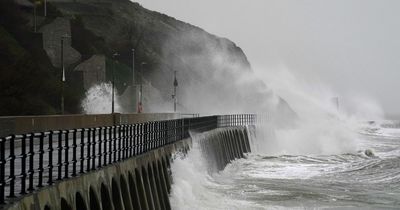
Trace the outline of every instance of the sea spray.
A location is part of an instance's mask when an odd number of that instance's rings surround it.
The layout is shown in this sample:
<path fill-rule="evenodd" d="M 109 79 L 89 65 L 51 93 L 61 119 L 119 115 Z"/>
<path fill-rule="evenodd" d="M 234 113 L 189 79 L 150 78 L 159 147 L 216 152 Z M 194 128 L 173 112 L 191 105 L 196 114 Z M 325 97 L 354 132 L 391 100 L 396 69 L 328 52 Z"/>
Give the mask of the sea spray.
<path fill-rule="evenodd" d="M 216 183 L 211 172 L 207 163 L 208 162 L 202 151 L 198 140 L 203 137 L 201 133 L 196 134 L 191 134 L 193 143 L 192 147 L 188 154 L 183 158 L 175 157 L 175 159 L 171 165 L 171 169 L 174 183 L 173 182 L 170 198 L 172 209 L 182 210 L 191 209 L 213 209 L 217 210 L 224 209 L 240 209 L 239 206 L 243 206 L 243 201 L 238 201 L 230 199 L 228 195 L 224 195 L 220 190 L 230 186 Z"/>
<path fill-rule="evenodd" d="M 81 105 L 84 112 L 84 113 L 89 114 L 100 114 L 111 113 L 112 109 L 112 84 L 110 83 L 102 83 L 93 86 L 87 91 L 85 97 L 82 101 Z M 114 100 L 115 112 L 122 112 L 121 108 L 119 104 L 118 98 L 115 94 Z M 116 89 L 115 92 L 116 94 Z"/>
<path fill-rule="evenodd" d="M 263 70 L 256 70 L 256 74 L 277 94 L 285 98 L 298 117 L 295 121 L 294 126 L 284 128 L 276 126 L 275 119 L 271 118 L 258 125 L 257 133 L 259 137 L 265 136 L 264 141 L 261 146 L 257 147 L 259 153 L 271 155 L 280 155 L 284 154 L 295 155 L 322 154 L 328 155 L 332 154 L 355 153 L 359 148 L 359 122 L 371 116 L 378 118 L 382 115 L 379 106 L 370 99 L 357 100 L 357 96 L 350 100 L 346 100 L 339 108 L 332 102 L 332 98 L 338 96 L 324 84 L 316 82 L 311 84 L 290 72 L 288 68 L 281 66 L 273 69 Z M 352 115 L 347 112 L 348 108 L 352 108 Z M 283 121 L 292 121 L 290 118 Z"/>

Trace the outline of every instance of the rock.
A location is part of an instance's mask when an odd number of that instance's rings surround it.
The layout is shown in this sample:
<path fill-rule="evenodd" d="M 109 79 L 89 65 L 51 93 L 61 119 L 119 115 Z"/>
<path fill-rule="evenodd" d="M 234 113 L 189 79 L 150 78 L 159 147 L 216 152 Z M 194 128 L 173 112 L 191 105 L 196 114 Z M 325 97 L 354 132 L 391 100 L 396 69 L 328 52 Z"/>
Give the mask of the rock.
<path fill-rule="evenodd" d="M 364 153 L 366 156 L 371 157 L 375 157 L 375 156 L 372 150 L 370 149 L 366 149 Z"/>

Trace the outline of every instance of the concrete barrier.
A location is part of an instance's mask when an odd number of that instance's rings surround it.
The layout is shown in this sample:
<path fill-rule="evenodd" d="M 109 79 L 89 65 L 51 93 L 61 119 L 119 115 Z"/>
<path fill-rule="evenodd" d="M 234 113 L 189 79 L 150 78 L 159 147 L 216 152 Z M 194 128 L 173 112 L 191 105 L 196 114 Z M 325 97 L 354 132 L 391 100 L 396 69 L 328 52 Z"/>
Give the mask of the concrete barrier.
<path fill-rule="evenodd" d="M 66 180 L 44 188 L 34 193 L 20 199 L 13 204 L 6 205 L 3 209 L 16 210 L 49 210 L 53 209 L 70 210 L 85 210 L 89 209 L 108 210 L 134 210 L 171 209 L 168 195 L 171 187 L 170 158 L 172 153 L 187 151 L 191 144 L 191 139 L 186 139 L 149 152 L 144 154 L 106 167 L 99 170 Z"/>
<path fill-rule="evenodd" d="M 235 127 L 219 128 L 198 134 L 193 138 L 184 139 L 157 149 L 152 150 L 141 155 L 133 157 L 124 161 L 115 163 L 91 172 L 58 182 L 23 197 L 17 199 L 4 206 L 3 209 L 14 210 L 49 210 L 53 209 L 70 210 L 85 210 L 89 209 L 108 210 L 167 210 L 171 209 L 169 195 L 173 181 L 171 176 L 170 167 L 171 156 L 178 152 L 187 153 L 191 146 L 193 141 L 198 141 L 203 152 L 206 153 L 210 170 L 223 170 L 225 166 L 233 160 L 244 157 L 244 154 L 250 152 L 248 132 L 246 127 Z"/>

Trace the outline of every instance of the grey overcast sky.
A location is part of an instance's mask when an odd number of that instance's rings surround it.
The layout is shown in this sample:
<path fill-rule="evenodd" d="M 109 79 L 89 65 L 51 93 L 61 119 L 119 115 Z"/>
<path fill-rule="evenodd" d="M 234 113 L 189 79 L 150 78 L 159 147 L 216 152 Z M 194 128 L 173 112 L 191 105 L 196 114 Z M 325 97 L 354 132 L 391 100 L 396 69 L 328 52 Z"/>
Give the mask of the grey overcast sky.
<path fill-rule="evenodd" d="M 339 95 L 349 93 L 360 93 L 373 98 L 381 104 L 386 113 L 393 114 L 400 114 L 400 81 L 400 0 L 395 0 L 137 0 L 141 5 L 149 9 L 161 12 L 200 27 L 213 34 L 228 38 L 233 41 L 244 50 L 254 68 L 268 68 L 284 64 L 296 75 L 301 75 L 305 78 L 316 78 L 325 83 Z"/>

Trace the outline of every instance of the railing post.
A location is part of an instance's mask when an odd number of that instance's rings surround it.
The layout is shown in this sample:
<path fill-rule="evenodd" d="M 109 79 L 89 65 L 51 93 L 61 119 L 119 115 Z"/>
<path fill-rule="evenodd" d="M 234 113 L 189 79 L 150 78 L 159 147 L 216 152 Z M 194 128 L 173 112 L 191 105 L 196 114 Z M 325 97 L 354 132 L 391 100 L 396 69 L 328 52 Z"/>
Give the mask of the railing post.
<path fill-rule="evenodd" d="M 48 144 L 48 153 L 49 151 L 48 160 L 49 158 L 48 163 L 49 161 L 48 166 L 49 173 L 48 176 L 48 184 L 51 185 L 53 184 L 53 149 L 53 131 L 50 131 L 49 135 Z"/>
<path fill-rule="evenodd" d="M 43 160 L 44 162 L 43 157 L 45 152 L 44 149 L 44 139 L 46 134 L 43 132 L 40 133 L 39 142 L 39 164 L 38 171 L 39 175 L 38 179 L 38 183 L 37 187 L 43 187 L 43 173 L 44 171 Z"/>
<path fill-rule="evenodd" d="M 181 132 L 181 139 L 184 139 L 185 137 L 185 120 L 183 119 L 181 119 L 181 129 L 182 127 Z"/>
<path fill-rule="evenodd" d="M 72 139 L 73 137 L 72 148 L 73 152 L 72 157 L 72 175 L 70 176 L 74 177 L 77 175 L 76 171 L 77 161 L 77 151 L 76 153 L 77 147 L 77 131 L 78 133 L 77 129 L 74 129 L 73 131 L 73 135 Z"/>
<path fill-rule="evenodd" d="M 136 127 L 136 131 L 137 147 L 137 152 L 136 156 L 137 155 L 142 153 L 142 149 L 141 134 L 141 124 L 137 124 Z"/>
<path fill-rule="evenodd" d="M 138 148 L 138 154 L 142 154 L 143 152 L 144 145 L 143 144 L 142 128 L 142 124 L 138 124 L 137 127 L 137 140 L 138 146 L 137 144 Z"/>
<path fill-rule="evenodd" d="M 29 139 L 29 168 L 28 172 L 29 176 L 29 184 L 28 191 L 33 191 L 34 189 L 33 183 L 34 173 L 34 141 L 34 137 L 35 137 L 33 133 L 32 133 Z"/>
<path fill-rule="evenodd" d="M 170 142 L 170 121 L 168 121 L 170 120 L 166 121 L 165 137 L 165 144 L 169 144 Z"/>
<path fill-rule="evenodd" d="M 10 154 L 9 156 L 10 164 L 9 181 L 10 179 L 9 190 L 9 196 L 7 196 L 12 198 L 15 197 L 15 149 L 14 147 L 15 135 L 12 135 L 12 136 L 9 142 L 9 150 Z"/>
<path fill-rule="evenodd" d="M 62 178 L 62 131 L 60 130 L 58 134 L 58 149 L 57 147 L 58 155 L 58 160 L 57 167 L 58 169 L 57 180 L 61 180 Z"/>
<path fill-rule="evenodd" d="M 151 151 L 153 148 L 152 133 L 151 128 L 152 130 L 151 124 L 152 124 L 151 122 L 147 122 L 147 137 L 148 147 L 148 151 Z"/>
<path fill-rule="evenodd" d="M 147 134 L 148 128 L 146 121 L 144 124 L 143 122 L 143 137 L 142 135 L 144 144 L 145 150 L 144 148 L 144 153 L 148 151 L 148 141 L 147 137 L 149 136 Z"/>
<path fill-rule="evenodd" d="M 99 127 L 101 128 L 98 128 L 99 133 L 98 134 L 98 141 L 99 139 L 98 144 L 98 168 L 101 168 L 102 166 L 102 157 L 103 159 L 102 152 L 102 144 L 104 140 L 103 141 L 102 135 L 102 131 L 104 131 L 104 127 Z"/>
<path fill-rule="evenodd" d="M 0 138 L 0 204 L 4 204 L 5 198 L 5 163 L 6 165 L 5 158 L 5 138 Z"/>
<path fill-rule="evenodd" d="M 129 125 L 129 133 L 130 131 L 129 140 L 129 157 L 133 157 L 134 153 L 134 129 L 133 125 Z"/>
<path fill-rule="evenodd" d="M 26 156 L 27 158 L 26 149 L 26 135 L 23 135 L 21 141 L 21 156 L 20 154 L 21 160 L 21 175 L 20 173 L 21 181 L 21 189 L 20 194 L 26 194 L 26 179 L 27 175 L 26 170 Z"/>
<path fill-rule="evenodd" d="M 114 145 L 113 146 L 113 162 L 116 162 L 117 160 L 117 126 L 114 126 L 113 129 L 113 138 L 112 140 Z"/>
<path fill-rule="evenodd" d="M 156 135 L 157 143 L 157 147 L 160 147 L 164 145 L 162 145 L 161 136 L 161 124 L 160 122 L 156 122 Z"/>
<path fill-rule="evenodd" d="M 91 167 L 90 169 L 91 149 L 91 136 L 92 132 L 91 134 L 92 129 L 90 128 L 89 127 L 87 134 L 87 140 L 85 145 L 86 145 L 87 152 L 86 157 L 86 171 L 90 171 Z"/>
<path fill-rule="evenodd" d="M 64 144 L 65 145 L 64 147 L 65 151 L 64 158 L 65 156 L 64 161 L 64 177 L 65 179 L 69 178 L 69 171 L 68 173 L 69 165 L 69 132 L 67 129 L 64 134 L 64 142 L 65 140 Z"/>
<path fill-rule="evenodd" d="M 95 170 L 96 168 L 96 147 L 97 143 L 96 138 L 96 134 L 97 128 L 93 128 L 92 131 L 93 131 L 92 138 L 92 163 L 91 170 Z"/>
<path fill-rule="evenodd" d="M 103 142 L 104 140 L 103 156 L 103 166 L 106 166 L 107 164 L 107 139 L 108 141 L 107 136 L 107 131 L 109 131 L 109 127 L 104 127 L 104 131 L 103 136 L 104 134 L 104 138 Z"/>
<path fill-rule="evenodd" d="M 173 120 L 172 123 L 173 121 L 173 127 L 174 125 L 173 132 L 174 135 L 173 142 L 175 142 L 177 141 L 177 133 L 178 129 L 177 124 L 177 120 Z"/>
<path fill-rule="evenodd" d="M 113 136 L 112 138 L 113 134 L 113 127 L 109 127 L 108 140 L 108 163 L 109 165 L 112 161 L 112 142 Z"/>
<path fill-rule="evenodd" d="M 118 136 L 117 141 L 118 147 L 117 151 L 118 149 L 118 161 L 122 160 L 121 159 L 122 142 L 122 138 L 124 127 L 122 124 L 121 126 L 119 126 L 118 132 Z"/>
<path fill-rule="evenodd" d="M 154 133 L 154 124 L 155 123 L 151 122 L 149 124 L 149 141 L 151 142 L 150 146 L 151 144 L 150 148 L 151 150 L 155 148 L 155 144 Z"/>
<path fill-rule="evenodd" d="M 127 145 L 128 141 L 129 133 L 128 134 L 129 130 L 128 125 L 123 125 L 123 129 L 122 131 L 123 135 L 122 140 L 122 159 L 126 159 L 127 157 L 128 146 Z"/>
<path fill-rule="evenodd" d="M 134 147 L 133 151 L 133 155 L 137 155 L 138 153 L 138 130 L 137 132 L 138 127 L 135 123 L 132 127 L 133 127 L 133 149 Z"/>
<path fill-rule="evenodd" d="M 167 143 L 167 121 L 163 121 L 162 124 L 162 136 L 161 134 L 162 141 L 162 145 L 166 145 Z"/>
<path fill-rule="evenodd" d="M 124 127 L 125 129 L 124 125 L 120 125 L 118 132 L 118 161 L 120 161 L 122 157 L 123 149 L 123 145 L 124 131 Z"/>
<path fill-rule="evenodd" d="M 83 174 L 84 172 L 84 159 L 85 161 L 84 156 L 85 158 L 84 153 L 85 140 L 84 142 L 85 134 L 85 130 L 87 129 L 83 129 L 81 130 L 80 143 L 80 174 Z"/>
<path fill-rule="evenodd" d="M 130 148 L 131 138 L 131 128 L 130 130 L 131 126 L 130 125 L 126 125 L 125 130 L 125 157 L 123 158 L 129 158 L 130 152 L 131 146 Z"/>
<path fill-rule="evenodd" d="M 142 149 L 142 153 L 148 152 L 147 151 L 147 146 L 146 131 L 146 124 L 144 123 L 142 123 L 141 134 L 142 132 L 142 145 L 143 145 Z"/>

